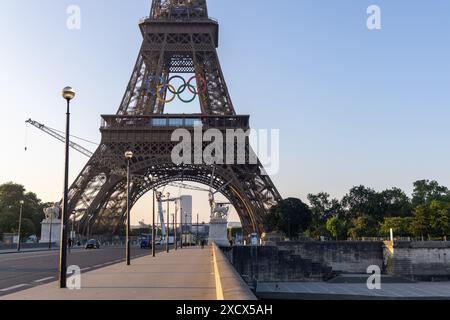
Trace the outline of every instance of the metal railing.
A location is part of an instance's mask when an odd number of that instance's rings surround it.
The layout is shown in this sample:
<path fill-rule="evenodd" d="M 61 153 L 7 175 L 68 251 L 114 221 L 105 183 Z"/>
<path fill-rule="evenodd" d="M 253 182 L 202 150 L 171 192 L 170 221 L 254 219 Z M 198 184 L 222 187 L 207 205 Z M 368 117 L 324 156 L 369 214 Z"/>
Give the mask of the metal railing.
<path fill-rule="evenodd" d="M 237 129 L 249 130 L 249 116 L 215 116 L 193 115 L 165 115 L 143 116 L 130 116 L 102 115 L 101 130 L 125 128 L 123 129 L 134 128 L 159 129 L 166 128 L 170 129 L 179 128 L 188 128 L 203 127 L 206 129 L 210 128 Z"/>

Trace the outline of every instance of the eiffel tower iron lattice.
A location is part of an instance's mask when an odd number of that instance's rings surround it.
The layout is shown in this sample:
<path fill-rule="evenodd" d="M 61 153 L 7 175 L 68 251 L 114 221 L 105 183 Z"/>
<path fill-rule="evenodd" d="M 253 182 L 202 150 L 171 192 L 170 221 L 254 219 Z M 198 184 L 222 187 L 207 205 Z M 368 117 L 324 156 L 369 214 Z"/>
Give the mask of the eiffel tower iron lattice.
<path fill-rule="evenodd" d="M 135 155 L 130 168 L 134 176 L 131 188 L 131 205 L 135 204 L 148 191 L 174 181 L 193 182 L 209 185 L 212 179 L 214 188 L 222 193 L 236 209 L 247 234 L 255 232 L 261 234 L 271 229 L 267 222 L 270 207 L 280 201 L 281 197 L 260 162 L 250 165 L 216 165 L 213 178 L 211 165 L 174 164 L 171 159 L 172 150 L 176 144 L 170 140 L 174 129 L 183 128 L 193 132 L 195 123 L 201 122 L 204 130 L 214 128 L 224 132 L 228 129 L 249 129 L 249 116 L 236 115 L 220 65 L 217 53 L 219 24 L 208 16 L 206 0 L 153 0 L 150 16 L 141 20 L 139 26 L 144 39 L 130 80 L 116 115 L 103 115 L 101 129 L 102 139 L 99 147 L 74 182 L 69 191 L 69 210 L 82 231 L 93 221 L 91 228 L 101 232 L 117 232 L 124 223 L 126 203 L 126 178 L 118 173 L 125 168 L 124 153 L 130 149 Z M 201 113 L 188 115 L 165 114 L 167 95 L 173 93 L 170 86 L 161 86 L 161 82 L 166 84 L 172 74 L 191 74 L 197 81 L 197 92 Z M 185 85 L 186 92 L 194 90 Z M 252 149 L 246 144 L 246 152 Z M 201 85 L 206 86 L 200 90 Z"/>

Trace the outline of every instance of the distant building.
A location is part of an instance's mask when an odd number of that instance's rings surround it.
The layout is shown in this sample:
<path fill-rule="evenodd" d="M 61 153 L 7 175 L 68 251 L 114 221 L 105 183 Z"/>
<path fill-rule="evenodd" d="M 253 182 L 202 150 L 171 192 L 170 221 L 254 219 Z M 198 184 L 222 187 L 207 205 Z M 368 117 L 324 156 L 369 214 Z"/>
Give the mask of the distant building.
<path fill-rule="evenodd" d="M 187 195 L 189 196 L 181 196 L 180 199 L 180 207 L 181 217 L 183 224 L 187 225 L 191 225 L 193 221 L 192 206 L 193 201 L 192 200 L 192 196 Z"/>

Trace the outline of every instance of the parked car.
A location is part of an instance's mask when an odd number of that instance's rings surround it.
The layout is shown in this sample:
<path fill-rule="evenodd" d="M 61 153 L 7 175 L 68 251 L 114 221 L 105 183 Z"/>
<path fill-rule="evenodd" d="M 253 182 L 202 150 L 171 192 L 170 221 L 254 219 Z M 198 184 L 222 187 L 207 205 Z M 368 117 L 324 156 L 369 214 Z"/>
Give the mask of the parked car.
<path fill-rule="evenodd" d="M 87 250 L 90 249 L 100 249 L 100 242 L 98 240 L 92 239 L 90 240 L 86 243 L 85 249 Z"/>

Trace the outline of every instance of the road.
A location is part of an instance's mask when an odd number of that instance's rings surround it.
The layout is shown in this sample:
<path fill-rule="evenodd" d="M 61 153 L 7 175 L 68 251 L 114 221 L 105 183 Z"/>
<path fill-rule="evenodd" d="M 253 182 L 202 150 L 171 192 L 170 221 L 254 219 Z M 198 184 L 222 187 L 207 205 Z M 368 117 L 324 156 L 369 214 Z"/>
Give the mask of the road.
<path fill-rule="evenodd" d="M 59 251 L 45 251 L 43 252 L 30 252 L 7 254 L 0 255 L 0 296 L 16 292 L 57 280 L 58 268 Z M 125 249 L 117 247 L 95 250 L 73 249 L 68 257 L 68 266 L 73 265 L 79 266 L 83 272 L 87 272 L 113 264 L 125 261 Z M 133 247 L 131 251 L 132 258 L 140 257 L 151 254 L 151 250 L 147 249 L 142 249 Z"/>

